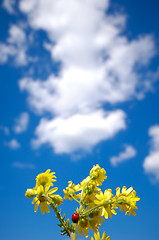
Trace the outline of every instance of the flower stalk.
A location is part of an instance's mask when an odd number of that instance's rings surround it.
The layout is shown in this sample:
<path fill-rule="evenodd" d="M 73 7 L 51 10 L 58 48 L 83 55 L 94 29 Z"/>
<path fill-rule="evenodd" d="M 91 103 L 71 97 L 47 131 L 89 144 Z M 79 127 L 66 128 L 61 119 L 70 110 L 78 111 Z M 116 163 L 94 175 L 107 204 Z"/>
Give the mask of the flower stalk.
<path fill-rule="evenodd" d="M 77 240 L 77 224 L 76 223 L 72 223 L 72 227 L 74 228 L 74 232 L 71 232 L 70 235 L 70 240 Z"/>
<path fill-rule="evenodd" d="M 71 229 L 69 229 L 67 224 L 65 220 L 64 221 L 65 215 L 63 218 L 61 215 L 59 210 L 58 210 L 56 205 L 52 202 L 51 203 L 49 199 L 46 200 L 48 201 L 51 208 L 52 208 L 56 215 L 56 219 L 57 217 L 60 222 L 60 227 L 62 227 L 65 233 L 69 236 L 71 235 Z"/>

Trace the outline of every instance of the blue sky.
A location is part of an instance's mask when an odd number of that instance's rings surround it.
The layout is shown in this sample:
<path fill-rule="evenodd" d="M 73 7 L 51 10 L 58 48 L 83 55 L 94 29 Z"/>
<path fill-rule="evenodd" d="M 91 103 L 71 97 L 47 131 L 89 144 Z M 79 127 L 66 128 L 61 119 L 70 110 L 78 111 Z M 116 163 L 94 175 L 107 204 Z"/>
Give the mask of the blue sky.
<path fill-rule="evenodd" d="M 57 180 L 55 184 L 59 189 L 59 194 L 63 195 L 62 189 L 66 188 L 68 181 L 71 180 L 76 184 L 85 178 L 94 164 L 98 164 L 106 169 L 108 177 L 102 189 L 112 188 L 114 195 L 116 187 L 133 186 L 141 200 L 138 204 L 137 217 L 129 217 L 118 211 L 118 215 L 105 222 L 101 228 L 101 232 L 105 231 L 115 240 L 136 240 L 149 239 L 158 240 L 159 186 L 159 115 L 158 107 L 159 97 L 159 38 L 158 17 L 159 5 L 157 0 L 148 1 L 138 0 L 114 0 L 110 1 L 104 0 L 19 0 L 2 0 L 0 4 L 1 33 L 0 38 L 0 114 L 0 137 L 1 159 L 0 185 L 1 195 L 0 199 L 1 217 L 1 236 L 3 240 L 50 239 L 68 239 L 61 236 L 54 214 L 46 214 L 42 216 L 40 212 L 34 213 L 34 207 L 28 199 L 24 196 L 26 189 L 34 187 L 36 174 L 49 169 L 56 172 Z M 77 206 L 74 202 L 65 201 L 61 207 L 69 219 Z"/>

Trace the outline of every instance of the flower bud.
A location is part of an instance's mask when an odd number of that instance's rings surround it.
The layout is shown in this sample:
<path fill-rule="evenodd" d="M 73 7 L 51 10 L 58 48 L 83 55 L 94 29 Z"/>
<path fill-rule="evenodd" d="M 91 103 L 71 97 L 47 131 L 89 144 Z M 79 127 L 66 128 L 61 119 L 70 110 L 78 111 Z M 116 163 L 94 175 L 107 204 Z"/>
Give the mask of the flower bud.
<path fill-rule="evenodd" d="M 26 197 L 29 198 L 33 198 L 37 193 L 37 191 L 32 189 L 27 189 L 26 193 L 25 194 Z"/>
<path fill-rule="evenodd" d="M 90 174 L 90 176 L 93 180 L 97 179 L 98 175 L 98 173 L 94 171 Z"/>
<path fill-rule="evenodd" d="M 87 186 L 84 191 L 86 193 L 89 195 L 91 195 L 93 193 L 93 189 L 92 186 Z"/>
<path fill-rule="evenodd" d="M 52 198 L 51 199 L 55 202 L 54 203 L 58 205 L 58 206 L 62 204 L 62 200 L 63 200 L 61 196 L 59 195 L 54 195 L 50 197 Z"/>

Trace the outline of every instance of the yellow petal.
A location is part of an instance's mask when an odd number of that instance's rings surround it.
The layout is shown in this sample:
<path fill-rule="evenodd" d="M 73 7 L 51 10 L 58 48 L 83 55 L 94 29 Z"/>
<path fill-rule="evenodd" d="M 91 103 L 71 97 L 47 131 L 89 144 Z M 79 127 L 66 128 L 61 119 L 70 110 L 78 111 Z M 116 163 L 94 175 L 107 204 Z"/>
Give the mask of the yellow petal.
<path fill-rule="evenodd" d="M 37 212 L 39 204 L 40 204 L 40 201 L 38 200 L 35 205 L 34 213 L 35 212 Z"/>
<path fill-rule="evenodd" d="M 39 198 L 35 197 L 32 202 L 33 205 L 38 199 Z"/>
<path fill-rule="evenodd" d="M 119 205 L 121 213 L 123 210 L 124 206 L 123 205 Z"/>
<path fill-rule="evenodd" d="M 111 211 L 114 215 L 118 215 L 117 214 L 113 208 Z"/>
<path fill-rule="evenodd" d="M 88 238 L 88 228 L 84 228 L 84 233 L 86 238 Z"/>
<path fill-rule="evenodd" d="M 106 209 L 110 218 L 112 218 L 112 214 L 110 208 L 109 207 Z"/>
<path fill-rule="evenodd" d="M 122 193 L 127 193 L 126 188 L 126 186 L 123 186 L 122 191 Z"/>
<path fill-rule="evenodd" d="M 135 197 L 135 201 L 140 201 L 140 198 L 139 197 Z"/>
<path fill-rule="evenodd" d="M 42 216 L 45 212 L 45 206 L 43 201 L 40 205 L 41 212 Z"/>
<path fill-rule="evenodd" d="M 96 235 L 98 237 L 96 238 L 100 240 L 100 233 L 98 231 Z"/>
<path fill-rule="evenodd" d="M 117 196 L 120 195 L 120 188 L 118 186 L 116 189 L 116 194 Z"/>
<path fill-rule="evenodd" d="M 51 194 L 57 191 L 59 189 L 56 187 L 54 188 L 49 190 L 48 193 Z"/>
<path fill-rule="evenodd" d="M 45 206 L 45 210 L 48 214 L 50 212 L 49 208 L 46 201 L 45 203 L 44 201 Z"/>
<path fill-rule="evenodd" d="M 98 200 L 102 200 L 103 199 L 103 195 L 100 191 L 96 196 L 96 197 Z"/>
<path fill-rule="evenodd" d="M 106 210 L 104 212 L 104 216 L 107 220 L 108 218 L 108 214 Z"/>
<path fill-rule="evenodd" d="M 106 232 L 104 232 L 102 236 L 102 240 L 105 240 L 106 236 Z"/>
<path fill-rule="evenodd" d="M 101 211 L 101 216 L 104 216 L 105 210 L 103 207 Z"/>
<path fill-rule="evenodd" d="M 132 192 L 133 188 L 134 187 L 131 187 L 127 189 L 127 193 L 128 193 Z"/>
<path fill-rule="evenodd" d="M 78 231 L 79 235 L 83 236 L 83 232 L 81 227 L 79 225 Z"/>
<path fill-rule="evenodd" d="M 46 194 L 47 193 L 51 185 L 52 186 L 54 185 L 52 184 L 48 184 L 50 185 L 46 185 L 45 190 Z"/>

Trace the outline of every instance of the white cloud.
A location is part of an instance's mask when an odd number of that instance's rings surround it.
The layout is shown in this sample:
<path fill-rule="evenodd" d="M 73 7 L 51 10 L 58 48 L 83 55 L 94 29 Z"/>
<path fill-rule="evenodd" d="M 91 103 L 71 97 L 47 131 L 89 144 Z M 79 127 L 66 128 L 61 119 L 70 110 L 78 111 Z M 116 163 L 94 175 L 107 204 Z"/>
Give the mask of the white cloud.
<path fill-rule="evenodd" d="M 24 113 L 20 113 L 22 114 L 15 120 L 15 124 L 13 128 L 14 132 L 18 134 L 23 132 L 27 130 L 28 125 L 29 121 L 29 114 L 25 112 Z"/>
<path fill-rule="evenodd" d="M 16 53 L 16 51 L 14 47 L 10 45 L 5 45 L 7 44 L 0 43 L 0 63 L 3 64 L 7 62 L 9 56 L 14 56 Z"/>
<path fill-rule="evenodd" d="M 27 49 L 27 46 L 26 35 L 24 31 L 20 26 L 13 24 L 10 27 L 9 32 L 9 36 L 6 41 L 6 43 L 0 43 L 0 64 L 3 64 L 7 62 L 10 57 L 14 58 L 16 66 L 22 66 L 26 65 L 28 61 L 26 53 Z"/>
<path fill-rule="evenodd" d="M 21 90 L 28 92 L 28 102 L 35 112 L 41 115 L 48 111 L 51 114 L 52 120 L 41 119 L 40 123 L 36 130 L 37 139 L 33 141 L 34 145 L 39 146 L 44 143 L 49 143 L 54 149 L 58 153 L 64 152 L 69 153 L 78 149 L 84 149 L 91 148 L 100 141 L 108 139 L 111 136 L 105 132 L 108 119 L 104 117 L 103 108 L 103 104 L 107 103 L 114 104 L 127 101 L 133 98 L 142 99 L 145 95 L 146 91 L 150 91 L 152 83 L 145 68 L 155 54 L 154 38 L 150 35 L 144 35 L 130 41 L 123 33 L 125 29 L 126 19 L 123 14 L 108 14 L 109 0 L 42 0 L 21 0 L 19 3 L 19 9 L 27 15 L 30 26 L 35 30 L 41 30 L 45 31 L 48 37 L 49 41 L 44 43 L 43 47 L 50 52 L 53 60 L 61 62 L 61 69 L 56 77 L 53 73 L 46 79 L 24 78 L 20 80 L 19 85 Z M 67 131 L 72 129 L 70 123 L 74 129 L 76 125 L 84 132 L 80 134 L 76 128 L 71 139 Z M 99 122 L 103 123 L 103 135 L 98 133 Z M 87 132 L 94 131 L 94 136 L 91 141 L 89 136 L 85 136 Z M 90 127 L 96 114 L 99 118 L 92 128 Z M 117 131 L 114 130 L 113 136 Z M 113 124 L 112 132 L 115 126 Z M 68 127 L 68 129 L 63 129 L 64 127 Z M 119 127 L 118 131 L 123 128 Z"/>
<path fill-rule="evenodd" d="M 15 150 L 19 148 L 20 148 L 20 143 L 15 139 L 13 139 L 8 142 L 6 142 L 3 144 L 11 149 Z"/>
<path fill-rule="evenodd" d="M 126 161 L 136 156 L 136 151 L 133 146 L 129 145 L 125 145 L 125 148 L 123 152 L 120 152 L 118 156 L 115 156 L 111 157 L 110 161 L 113 166 L 115 167 L 122 162 Z"/>
<path fill-rule="evenodd" d="M 47 143 L 53 147 L 56 153 L 71 153 L 81 149 L 88 151 L 98 143 L 101 141 L 111 138 L 118 132 L 126 128 L 125 119 L 125 115 L 123 111 L 118 110 L 110 113 L 106 113 L 101 110 L 85 115 L 79 114 L 74 115 L 68 118 L 64 118 L 58 117 L 52 120 L 42 119 L 39 125 L 36 130 L 37 139 L 32 141 L 33 147 L 37 148 L 41 145 Z"/>
<path fill-rule="evenodd" d="M 151 147 L 149 153 L 149 154 L 144 160 L 143 166 L 146 173 L 148 174 L 155 175 L 153 176 L 157 179 L 155 180 L 159 180 L 159 125 L 156 125 L 149 128 L 149 135 L 151 139 Z"/>
<path fill-rule="evenodd" d="M 11 25 L 11 26 L 9 30 L 9 35 L 8 40 L 7 38 L 8 43 L 20 45 L 26 41 L 26 37 L 25 33 L 21 27 L 16 25 Z"/>
<path fill-rule="evenodd" d="M 13 167 L 23 169 L 35 169 L 36 167 L 34 164 L 28 163 L 14 162 L 12 165 Z"/>
<path fill-rule="evenodd" d="M 15 12 L 14 8 L 15 2 L 15 0 L 3 0 L 2 6 L 9 12 L 7 13 L 14 14 Z"/>
<path fill-rule="evenodd" d="M 62 61 L 62 68 L 58 77 L 51 76 L 47 81 L 35 81 L 31 79 L 26 80 L 22 80 L 23 89 L 27 90 L 31 95 L 29 99 L 31 105 L 39 111 L 64 112 L 72 112 L 85 108 L 91 108 L 105 102 L 116 103 L 125 101 L 135 97 L 141 96 L 141 92 L 145 89 L 144 82 L 136 68 L 137 64 L 139 69 L 147 64 L 155 53 L 154 42 L 151 35 L 141 36 L 137 39 L 129 41 L 126 36 L 120 35 L 125 27 L 125 17 L 122 15 L 116 15 L 112 16 L 105 14 L 105 10 L 108 6 L 108 1 L 70 0 L 66 1 L 62 0 L 54 1 L 50 0 L 42 1 L 21 0 L 20 4 L 20 8 L 23 12 L 27 13 L 30 24 L 34 29 L 42 29 L 48 33 L 51 43 L 44 45 L 51 53 L 54 60 Z M 37 90 L 43 94 L 38 95 Z M 54 103 L 50 106 L 50 102 Z"/>

